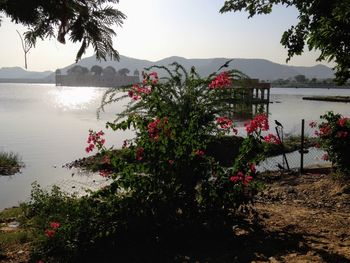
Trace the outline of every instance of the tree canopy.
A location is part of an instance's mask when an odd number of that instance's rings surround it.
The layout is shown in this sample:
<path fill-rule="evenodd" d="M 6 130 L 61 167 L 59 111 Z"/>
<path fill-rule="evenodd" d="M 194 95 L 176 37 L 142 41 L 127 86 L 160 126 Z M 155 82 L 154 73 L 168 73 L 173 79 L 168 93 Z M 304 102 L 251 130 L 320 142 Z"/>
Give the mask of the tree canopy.
<path fill-rule="evenodd" d="M 296 7 L 299 12 L 299 22 L 284 32 L 281 39 L 281 43 L 288 51 L 287 62 L 295 55 L 302 55 L 306 44 L 310 50 L 319 50 L 321 53 L 317 60 L 322 61 L 335 62 L 336 66 L 334 67 L 337 84 L 344 84 L 350 77 L 349 67 L 350 65 L 350 0 L 256 0 L 226 0 L 220 11 L 222 13 L 232 11 L 247 11 L 249 14 L 249 18 L 257 14 L 266 14 L 271 13 L 273 6 L 279 4 Z"/>
<path fill-rule="evenodd" d="M 0 12 L 10 17 L 13 22 L 23 24 L 29 28 L 25 34 L 25 41 L 30 45 L 34 47 L 38 38 L 42 39 L 56 37 L 58 41 L 64 44 L 68 35 L 71 42 L 80 42 L 81 46 L 76 55 L 76 61 L 80 60 L 88 47 L 92 46 L 98 60 L 109 58 L 114 59 L 119 59 L 119 54 L 113 47 L 112 37 L 116 35 L 115 31 L 111 27 L 115 25 L 121 26 L 126 16 L 120 11 L 111 6 L 119 1 L 117 0 L 0 0 Z"/>

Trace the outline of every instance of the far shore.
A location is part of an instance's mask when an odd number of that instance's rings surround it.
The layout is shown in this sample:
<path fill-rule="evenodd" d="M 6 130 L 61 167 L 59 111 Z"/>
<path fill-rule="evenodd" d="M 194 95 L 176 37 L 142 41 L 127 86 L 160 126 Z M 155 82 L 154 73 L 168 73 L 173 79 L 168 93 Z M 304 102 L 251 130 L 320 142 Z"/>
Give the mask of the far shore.
<path fill-rule="evenodd" d="M 303 97 L 303 100 L 311 100 L 320 101 L 337 102 L 350 102 L 350 96 L 311 96 L 307 97 Z"/>

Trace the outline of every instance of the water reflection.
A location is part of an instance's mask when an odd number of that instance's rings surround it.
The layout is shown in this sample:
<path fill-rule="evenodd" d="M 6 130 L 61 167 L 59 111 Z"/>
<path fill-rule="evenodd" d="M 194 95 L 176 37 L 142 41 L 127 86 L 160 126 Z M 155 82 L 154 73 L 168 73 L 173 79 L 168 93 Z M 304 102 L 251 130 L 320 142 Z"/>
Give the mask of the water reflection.
<path fill-rule="evenodd" d="M 100 97 L 101 91 L 98 89 L 91 87 L 75 87 L 71 88 L 67 87 L 58 87 L 55 89 L 50 91 L 50 95 L 53 96 L 53 99 L 55 107 L 63 109 L 64 111 L 73 110 L 80 110 L 87 109 L 89 105 L 94 102 Z"/>

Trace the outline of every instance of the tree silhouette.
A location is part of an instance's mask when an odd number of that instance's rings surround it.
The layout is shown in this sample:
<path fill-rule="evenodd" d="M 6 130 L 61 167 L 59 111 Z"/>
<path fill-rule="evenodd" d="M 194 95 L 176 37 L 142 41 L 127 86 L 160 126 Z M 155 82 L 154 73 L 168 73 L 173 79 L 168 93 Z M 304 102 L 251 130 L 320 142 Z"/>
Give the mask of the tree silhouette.
<path fill-rule="evenodd" d="M 334 61 L 336 65 L 334 68 L 337 84 L 344 84 L 350 77 L 350 0 L 226 0 L 224 5 L 219 12 L 240 11 L 244 10 L 249 13 L 249 18 L 257 14 L 267 14 L 272 12 L 272 6 L 280 4 L 295 7 L 299 13 L 298 17 L 299 21 L 297 25 L 291 27 L 282 34 L 281 43 L 288 51 L 287 62 L 292 57 L 303 53 L 305 45 L 311 50 L 320 50 L 320 55 L 316 61 Z"/>
<path fill-rule="evenodd" d="M 0 13 L 4 13 L 11 18 L 14 22 L 23 24 L 30 29 L 24 34 L 26 41 L 34 47 L 38 38 L 42 39 L 56 37 L 59 42 L 65 44 L 67 34 L 73 43 L 80 42 L 81 46 L 76 55 L 76 61 L 80 60 L 82 56 L 90 45 L 92 46 L 98 60 L 109 58 L 114 59 L 119 59 L 119 54 L 113 47 L 112 37 L 116 35 L 112 27 L 121 25 L 126 17 L 122 12 L 114 8 L 111 4 L 115 4 L 119 0 L 22 0 L 0 0 Z"/>
<path fill-rule="evenodd" d="M 74 66 L 67 71 L 68 75 L 83 75 L 89 72 L 89 70 L 85 67 L 83 67 L 79 65 L 76 65 Z"/>
<path fill-rule="evenodd" d="M 90 71 L 96 76 L 101 76 L 103 71 L 103 68 L 101 66 L 95 65 L 91 67 Z"/>
<path fill-rule="evenodd" d="M 115 68 L 111 66 L 107 66 L 107 67 L 103 69 L 103 75 L 108 76 L 113 76 L 117 73 L 116 72 Z"/>
<path fill-rule="evenodd" d="M 18 30 L 16 30 L 19 36 L 21 41 L 22 47 L 24 54 L 24 58 L 25 62 L 24 67 L 25 65 L 25 69 L 27 69 L 27 53 L 29 52 L 32 47 L 32 46 L 28 41 L 24 41 L 21 34 L 20 34 Z"/>
<path fill-rule="evenodd" d="M 121 68 L 123 69 L 118 70 L 118 74 L 122 76 L 127 76 L 130 72 L 130 70 L 126 68 Z"/>

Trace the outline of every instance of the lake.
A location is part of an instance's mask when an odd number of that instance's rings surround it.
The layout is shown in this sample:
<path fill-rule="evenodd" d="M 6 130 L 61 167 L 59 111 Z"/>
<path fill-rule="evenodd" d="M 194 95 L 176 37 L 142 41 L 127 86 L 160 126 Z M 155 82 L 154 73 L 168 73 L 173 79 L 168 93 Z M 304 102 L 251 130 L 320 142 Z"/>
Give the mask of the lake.
<path fill-rule="evenodd" d="M 103 129 L 106 133 L 107 146 L 121 147 L 123 141 L 127 138 L 132 138 L 133 132 L 112 132 L 105 129 L 105 122 L 113 119 L 116 113 L 122 110 L 123 104 L 108 107 L 106 112 L 101 115 L 101 119 L 97 120 L 96 115 L 96 110 L 100 104 L 105 89 L 92 87 L 57 87 L 51 84 L 10 84 L 0 83 L 0 151 L 11 151 L 19 154 L 25 164 L 22 172 L 13 176 L 0 176 L 0 209 L 18 204 L 19 201 L 27 200 L 30 194 L 31 183 L 35 181 L 45 187 L 56 184 L 68 191 L 74 191 L 79 188 L 85 188 L 93 189 L 104 184 L 105 180 L 97 175 L 82 176 L 75 170 L 69 170 L 61 166 L 78 158 L 89 156 L 85 151 L 88 130 L 92 129 L 97 131 Z M 341 113 L 350 116 L 350 105 L 346 103 L 308 101 L 301 100 L 304 95 L 337 95 L 350 96 L 350 90 L 339 89 L 335 90 L 319 89 L 301 89 L 271 88 L 271 103 L 269 107 L 271 126 L 275 119 L 284 124 L 286 133 L 299 133 L 301 119 L 312 120 L 318 120 L 320 115 L 329 110 Z M 243 127 L 239 130 L 243 133 Z"/>

